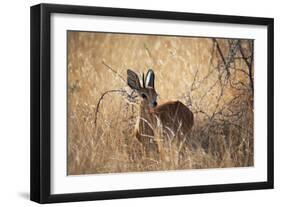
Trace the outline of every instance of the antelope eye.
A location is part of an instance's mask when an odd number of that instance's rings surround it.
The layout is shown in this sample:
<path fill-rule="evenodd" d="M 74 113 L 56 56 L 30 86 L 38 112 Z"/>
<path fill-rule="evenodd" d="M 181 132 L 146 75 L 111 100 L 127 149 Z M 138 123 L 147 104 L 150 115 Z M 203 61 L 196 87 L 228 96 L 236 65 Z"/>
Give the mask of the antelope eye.
<path fill-rule="evenodd" d="M 147 96 L 145 94 L 141 94 L 141 97 L 145 99 L 147 99 Z"/>

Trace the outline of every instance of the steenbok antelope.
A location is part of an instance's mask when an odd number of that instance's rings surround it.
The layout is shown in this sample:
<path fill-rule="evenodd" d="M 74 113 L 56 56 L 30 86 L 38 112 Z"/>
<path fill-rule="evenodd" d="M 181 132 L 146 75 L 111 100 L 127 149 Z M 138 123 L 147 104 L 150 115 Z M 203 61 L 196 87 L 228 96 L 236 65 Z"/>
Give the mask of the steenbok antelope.
<path fill-rule="evenodd" d="M 147 153 L 159 150 L 159 139 L 155 138 L 156 132 L 160 127 L 162 129 L 161 134 L 161 139 L 176 138 L 178 143 L 182 142 L 189 133 L 194 123 L 194 119 L 193 114 L 184 104 L 179 101 L 172 101 L 159 105 L 157 103 L 157 94 L 154 85 L 155 74 L 151 69 L 147 72 L 146 76 L 143 75 L 142 80 L 142 86 L 140 80 L 137 74 L 128 68 L 127 73 L 127 83 L 130 88 L 136 91 L 141 98 L 140 105 L 139 115 L 138 120 L 136 127 L 136 136 L 139 141 L 143 144 Z"/>

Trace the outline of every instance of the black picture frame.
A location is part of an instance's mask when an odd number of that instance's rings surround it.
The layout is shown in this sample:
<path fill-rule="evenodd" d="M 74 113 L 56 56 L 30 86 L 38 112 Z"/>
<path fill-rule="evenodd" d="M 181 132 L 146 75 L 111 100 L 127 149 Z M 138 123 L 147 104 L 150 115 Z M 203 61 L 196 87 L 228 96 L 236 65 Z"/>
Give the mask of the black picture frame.
<path fill-rule="evenodd" d="M 31 7 L 31 34 L 30 38 L 31 46 L 31 112 L 31 148 L 30 157 L 31 161 L 30 188 L 30 200 L 40 203 L 47 203 L 62 202 L 95 200 L 158 196 L 203 193 L 233 191 L 251 190 L 260 189 L 271 189 L 274 185 L 274 149 L 273 145 L 274 127 L 274 73 L 273 68 L 274 56 L 273 52 L 274 36 L 274 20 L 269 18 L 221 15 L 188 13 L 161 11 L 143 10 L 112 8 L 81 6 L 46 4 L 40 4 Z M 91 192 L 67 194 L 51 194 L 51 176 L 51 166 L 50 153 L 51 145 L 50 141 L 51 119 L 51 94 L 50 45 L 50 34 L 51 30 L 50 15 L 53 13 L 61 13 L 91 15 L 156 19 L 190 21 L 196 22 L 219 23 L 244 24 L 251 25 L 262 25 L 267 26 L 267 60 L 267 72 L 268 78 L 267 91 L 268 95 L 267 100 L 268 108 L 267 127 L 267 181 L 263 182 L 255 182 L 232 184 L 226 184 L 195 186 L 159 188 L 114 191 L 96 192 Z"/>

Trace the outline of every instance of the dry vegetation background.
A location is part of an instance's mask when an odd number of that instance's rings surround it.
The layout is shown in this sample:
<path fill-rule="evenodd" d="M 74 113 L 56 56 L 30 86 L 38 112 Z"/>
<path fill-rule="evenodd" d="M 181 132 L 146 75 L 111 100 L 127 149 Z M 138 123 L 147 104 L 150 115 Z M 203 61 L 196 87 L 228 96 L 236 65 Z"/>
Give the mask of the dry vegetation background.
<path fill-rule="evenodd" d="M 102 173 L 189 169 L 208 168 L 253 166 L 253 82 L 253 40 L 247 40 L 203 38 L 120 34 L 79 32 L 68 32 L 68 171 L 68 175 Z M 138 112 L 137 100 L 131 96 L 131 90 L 126 84 L 126 72 L 129 68 L 140 73 L 145 72 L 151 67 L 156 73 L 155 87 L 158 94 L 160 104 L 169 100 L 180 100 L 194 113 L 195 123 L 192 131 L 187 141 L 187 146 L 180 157 L 177 147 L 166 147 L 161 156 L 145 156 L 143 147 L 134 136 L 134 129 Z"/>

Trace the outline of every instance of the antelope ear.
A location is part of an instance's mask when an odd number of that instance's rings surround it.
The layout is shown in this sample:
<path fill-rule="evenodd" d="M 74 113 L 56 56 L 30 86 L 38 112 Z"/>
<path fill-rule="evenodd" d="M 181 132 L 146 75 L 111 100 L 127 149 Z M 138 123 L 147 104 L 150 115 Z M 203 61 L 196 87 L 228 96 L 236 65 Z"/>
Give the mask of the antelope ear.
<path fill-rule="evenodd" d="M 141 87 L 138 75 L 133 71 L 129 69 L 127 71 L 127 83 L 130 88 L 137 90 L 139 90 Z"/>
<path fill-rule="evenodd" d="M 146 75 L 145 80 L 145 85 L 146 87 L 150 87 L 154 88 L 154 83 L 155 75 L 152 69 L 149 69 Z"/>

